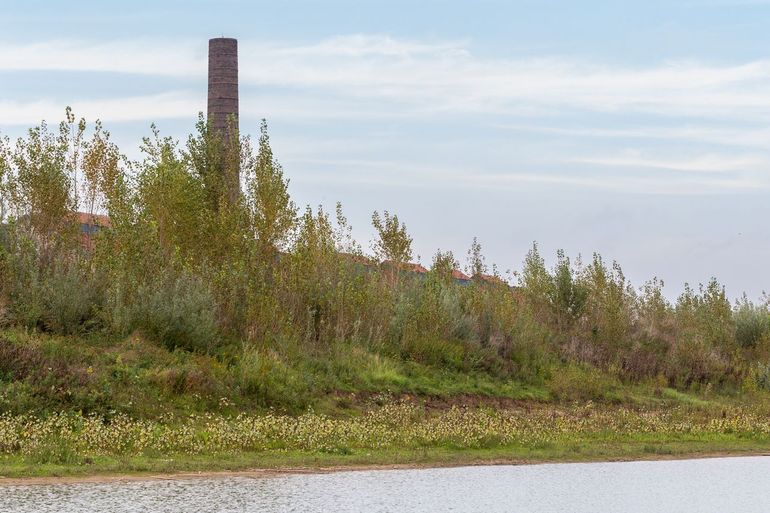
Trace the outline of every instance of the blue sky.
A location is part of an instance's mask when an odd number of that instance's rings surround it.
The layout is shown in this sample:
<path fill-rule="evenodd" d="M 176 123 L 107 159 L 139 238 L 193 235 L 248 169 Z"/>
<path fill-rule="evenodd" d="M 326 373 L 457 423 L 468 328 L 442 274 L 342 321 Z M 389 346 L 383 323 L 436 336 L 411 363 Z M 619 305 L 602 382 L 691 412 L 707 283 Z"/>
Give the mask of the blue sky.
<path fill-rule="evenodd" d="M 559 1 L 406 1 L 188 2 L 5 2 L 0 20 L 0 133 L 14 138 L 42 119 L 58 122 L 67 104 L 89 120 L 101 118 L 125 153 L 136 158 L 139 142 L 154 121 L 164 134 L 182 137 L 191 130 L 198 111 L 205 110 L 207 38 L 224 35 L 240 39 L 242 131 L 255 133 L 260 118 L 267 117 L 275 151 L 290 178 L 293 196 L 299 205 L 342 202 L 357 237 L 367 248 L 372 232 L 368 222 L 373 209 L 390 209 L 406 221 L 424 264 L 438 248 L 453 250 L 462 261 L 473 237 L 478 236 L 489 262 L 515 271 L 535 239 L 550 262 L 557 248 L 586 259 L 596 250 L 607 260 L 617 259 L 636 286 L 655 275 L 665 280 L 667 295 L 676 297 L 685 282 L 696 284 L 716 275 L 734 298 L 745 291 L 754 299 L 770 288 L 770 109 L 770 1 L 573 2 Z"/>

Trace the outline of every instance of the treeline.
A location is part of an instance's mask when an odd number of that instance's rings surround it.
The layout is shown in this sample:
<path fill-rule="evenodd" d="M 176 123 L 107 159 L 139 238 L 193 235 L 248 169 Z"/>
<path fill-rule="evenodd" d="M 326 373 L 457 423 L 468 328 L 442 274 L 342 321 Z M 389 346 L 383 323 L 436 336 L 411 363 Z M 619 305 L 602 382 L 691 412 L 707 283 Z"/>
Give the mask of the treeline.
<path fill-rule="evenodd" d="M 287 346 L 312 354 L 338 351 L 340 347 L 455 371 L 479 372 L 527 383 L 543 383 L 567 369 L 579 369 L 585 380 L 599 372 L 627 382 L 648 382 L 681 388 L 707 386 L 770 388 L 770 315 L 767 301 L 757 304 L 745 298 L 732 305 L 718 281 L 686 290 L 673 305 L 663 296 L 661 281 L 653 280 L 636 290 L 628 281 L 617 263 L 609 264 L 596 254 L 587 263 L 575 262 L 559 251 L 555 267 L 548 269 L 534 244 L 512 286 L 486 267 L 480 246 L 474 239 L 466 267 L 471 282 L 459 285 L 452 272 L 460 267 L 452 252 L 437 252 L 428 273 L 418 275 L 405 266 L 412 258 L 412 239 L 396 214 L 373 212 L 372 223 L 377 235 L 369 256 L 354 239 L 342 210 L 298 209 L 288 194 L 288 181 L 272 152 L 265 122 L 254 146 L 248 138 L 222 140 L 212 134 L 202 117 L 185 143 L 161 137 L 156 129 L 142 142 L 142 161 L 127 161 L 98 121 L 91 131 L 69 111 L 57 130 L 41 124 L 13 144 L 6 137 L 0 143 L 0 325 L 70 335 L 102 333 L 113 338 L 137 334 L 169 349 L 212 355 L 235 372 L 253 373 L 254 387 L 261 386 L 255 355 L 281 355 Z M 73 214 L 78 210 L 109 215 L 110 227 L 86 235 Z M 239 171 L 243 190 L 235 197 L 226 190 L 224 176 Z"/>

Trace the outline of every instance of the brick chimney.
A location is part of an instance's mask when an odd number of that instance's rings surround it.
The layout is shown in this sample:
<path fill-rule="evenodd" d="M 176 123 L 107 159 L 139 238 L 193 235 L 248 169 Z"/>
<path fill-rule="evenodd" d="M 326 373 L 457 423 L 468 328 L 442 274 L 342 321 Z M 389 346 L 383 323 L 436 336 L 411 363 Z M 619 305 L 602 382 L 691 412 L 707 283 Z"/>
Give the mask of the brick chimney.
<path fill-rule="evenodd" d="M 239 102 L 238 87 L 238 68 L 237 39 L 225 37 L 209 39 L 208 82 L 208 110 L 207 114 L 209 122 L 214 131 L 220 133 L 227 142 L 233 130 L 237 138 L 238 130 Z M 233 177 L 225 180 L 230 183 L 229 187 L 231 197 L 236 197 L 240 188 L 240 184 L 237 169 Z M 231 121 L 233 125 L 228 126 Z M 227 169 L 222 171 L 227 173 Z"/>
<path fill-rule="evenodd" d="M 228 117 L 233 116 L 236 123 L 235 128 L 237 129 L 237 121 L 239 110 L 238 85 L 238 69 L 237 40 L 232 38 L 214 38 L 209 40 L 208 83 L 208 117 L 214 129 L 226 135 Z"/>

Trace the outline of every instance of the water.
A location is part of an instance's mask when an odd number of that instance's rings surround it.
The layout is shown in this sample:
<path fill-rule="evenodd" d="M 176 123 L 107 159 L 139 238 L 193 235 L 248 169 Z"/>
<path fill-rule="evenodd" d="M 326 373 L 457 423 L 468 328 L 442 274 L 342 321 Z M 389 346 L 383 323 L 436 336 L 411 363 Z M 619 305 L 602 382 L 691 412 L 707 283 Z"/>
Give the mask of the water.
<path fill-rule="evenodd" d="M 673 461 L 469 467 L 415 470 L 385 470 L 293 475 L 255 478 L 242 477 L 44 485 L 0 486 L 0 512 L 55 512 L 59 513 L 90 512 L 304 512 L 356 513 L 367 512 L 528 512 L 603 512 L 654 512 L 699 513 L 716 512 L 765 513 L 770 510 L 770 457 L 746 457 Z"/>

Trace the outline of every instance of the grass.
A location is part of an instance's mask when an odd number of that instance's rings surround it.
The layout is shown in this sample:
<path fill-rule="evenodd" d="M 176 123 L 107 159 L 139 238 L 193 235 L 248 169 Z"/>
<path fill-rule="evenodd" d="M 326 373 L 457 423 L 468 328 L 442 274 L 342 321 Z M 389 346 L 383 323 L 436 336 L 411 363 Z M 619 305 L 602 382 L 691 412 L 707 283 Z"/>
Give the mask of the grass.
<path fill-rule="evenodd" d="M 770 417 L 749 408 L 679 407 L 660 409 L 632 409 L 609 405 L 580 404 L 492 408 L 485 406 L 432 410 L 412 400 L 372 408 L 362 415 L 338 418 L 311 412 L 296 417 L 272 413 L 232 417 L 211 415 L 141 421 L 119 416 L 109 420 L 72 414 L 54 415 L 44 419 L 30 416 L 0 416 L 0 474 L 8 477 L 49 475 L 226 470 L 249 468 L 291 468 L 299 466 L 347 466 L 382 464 L 448 465 L 495 461 L 579 461 L 691 455 L 719 452 L 758 452 L 770 449 Z"/>
<path fill-rule="evenodd" d="M 209 356 L 165 349 L 136 335 L 119 339 L 100 336 L 65 337 L 15 330 L 0 332 L 0 477 L 18 477 L 234 470 L 255 468 L 350 467 L 373 465 L 451 465 L 499 462 L 581 461 L 689 456 L 718 453 L 752 453 L 770 451 L 770 395 L 764 392 L 742 393 L 731 390 L 673 390 L 656 382 L 631 384 L 598 370 L 572 366 L 551 370 L 549 379 L 527 383 L 494 374 L 426 365 L 344 343 L 321 351 L 298 348 L 243 347 Z"/>
<path fill-rule="evenodd" d="M 138 456 L 117 457 L 103 456 L 76 465 L 51 463 L 35 464 L 18 455 L 0 455 L 0 478 L 67 477 L 167 474 L 187 472 L 221 472 L 260 469 L 287 471 L 313 469 L 347 469 L 402 466 L 429 467 L 492 464 L 515 464 L 642 460 L 731 455 L 751 455 L 770 451 L 770 440 L 748 440 L 734 436 L 705 440 L 700 439 L 686 440 L 634 439 L 613 442 L 584 440 L 546 447 L 527 447 L 517 446 L 460 450 L 440 447 L 436 448 L 371 450 L 348 454 L 310 453 L 298 451 L 288 452 L 237 452 L 200 455 L 177 455 L 162 457 Z"/>
<path fill-rule="evenodd" d="M 0 331 L 0 412 L 47 414 L 65 411 L 75 411 L 106 416 L 125 414 L 135 418 L 157 418 L 165 414 L 216 413 L 230 414 L 259 412 L 271 409 L 289 413 L 300 413 L 311 407 L 318 411 L 337 413 L 339 396 L 355 396 L 354 407 L 376 395 L 416 395 L 439 398 L 473 396 L 542 401 L 548 400 L 550 393 L 542 384 L 530 384 L 480 371 L 448 369 L 396 358 L 357 346 L 343 343 L 323 348 L 298 347 L 287 344 L 277 347 L 245 347 L 233 345 L 214 355 L 202 355 L 179 350 L 170 351 L 137 335 L 121 338 L 98 335 L 71 337 L 48 335 L 20 330 Z"/>

